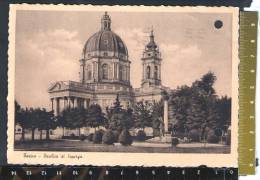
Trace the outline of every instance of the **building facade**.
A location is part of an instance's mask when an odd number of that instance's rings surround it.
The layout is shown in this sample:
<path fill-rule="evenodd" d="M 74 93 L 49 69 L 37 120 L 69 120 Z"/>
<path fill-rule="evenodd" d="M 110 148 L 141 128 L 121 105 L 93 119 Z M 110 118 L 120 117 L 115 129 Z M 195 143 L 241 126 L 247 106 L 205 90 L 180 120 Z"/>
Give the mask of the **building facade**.
<path fill-rule="evenodd" d="M 71 81 L 61 81 L 53 83 L 48 90 L 50 96 L 52 108 L 57 116 L 64 108 L 84 106 L 86 109 L 90 104 L 95 103 L 99 104 L 104 109 L 112 105 L 117 95 L 119 95 L 121 104 L 125 107 L 129 106 L 131 107 L 135 102 L 143 100 L 148 101 L 159 101 L 162 97 L 162 91 L 170 91 L 169 88 L 162 86 L 161 77 L 161 54 L 158 46 L 155 41 L 153 31 L 151 31 L 148 42 L 142 55 L 140 63 L 143 64 L 141 88 L 132 88 L 130 81 L 130 70 L 131 62 L 129 59 L 127 47 L 121 38 L 111 30 L 111 19 L 106 11 L 101 20 L 101 29 L 90 37 L 86 42 L 83 49 L 82 57 L 79 61 L 80 67 L 80 78 L 79 82 Z"/>

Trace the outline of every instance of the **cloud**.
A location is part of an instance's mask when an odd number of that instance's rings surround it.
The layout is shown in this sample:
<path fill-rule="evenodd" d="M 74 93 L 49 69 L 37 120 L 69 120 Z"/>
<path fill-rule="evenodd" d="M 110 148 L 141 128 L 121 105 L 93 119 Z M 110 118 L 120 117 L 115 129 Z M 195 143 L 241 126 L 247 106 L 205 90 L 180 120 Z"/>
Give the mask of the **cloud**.
<path fill-rule="evenodd" d="M 197 68 L 195 67 L 200 67 L 201 65 L 200 59 L 202 55 L 202 52 L 196 44 L 191 44 L 187 46 L 181 46 L 180 44 L 168 43 L 159 43 L 156 39 L 155 35 L 155 40 L 160 49 L 162 56 L 162 81 L 163 85 L 171 87 L 176 87 L 185 84 L 191 84 L 196 78 L 200 78 L 202 74 L 206 73 L 208 69 L 205 66 L 205 69 Z M 139 28 L 129 29 L 131 28 L 119 28 L 114 31 L 123 39 L 126 44 L 128 48 L 129 56 L 130 61 L 131 59 L 131 82 L 134 87 L 140 87 L 142 76 L 142 63 L 141 59 L 143 51 L 145 47 L 149 40 L 148 33 L 145 33 L 143 29 Z"/>
<path fill-rule="evenodd" d="M 78 40 L 76 31 L 70 31 L 62 29 L 54 29 L 56 30 L 43 31 L 32 33 L 29 38 L 24 36 L 20 36 L 24 38 L 19 38 L 16 47 L 16 91 L 18 101 L 23 105 L 36 107 L 40 104 L 48 105 L 49 101 L 47 90 L 51 82 L 62 80 L 78 80 L 79 61 L 83 45 Z M 28 98 L 21 98 L 26 97 Z"/>
<path fill-rule="evenodd" d="M 148 41 L 148 34 L 144 32 L 144 30 L 140 28 L 117 28 L 119 29 L 115 29 L 115 33 L 117 33 L 122 39 L 125 43 L 128 49 L 129 57 L 130 62 L 131 60 L 131 83 L 133 87 L 140 87 L 142 76 L 142 62 L 141 60 L 143 51 L 145 47 L 145 45 Z"/>
<path fill-rule="evenodd" d="M 175 44 L 161 44 L 160 48 L 162 53 L 162 67 L 163 71 L 162 76 L 162 82 L 167 86 L 172 87 L 176 87 L 185 84 L 190 85 L 195 79 L 200 77 L 202 75 L 201 74 L 205 73 L 203 68 L 199 68 L 201 65 L 201 60 L 202 52 L 196 44 L 191 44 L 186 47 Z M 205 69 L 207 69 L 206 66 Z"/>

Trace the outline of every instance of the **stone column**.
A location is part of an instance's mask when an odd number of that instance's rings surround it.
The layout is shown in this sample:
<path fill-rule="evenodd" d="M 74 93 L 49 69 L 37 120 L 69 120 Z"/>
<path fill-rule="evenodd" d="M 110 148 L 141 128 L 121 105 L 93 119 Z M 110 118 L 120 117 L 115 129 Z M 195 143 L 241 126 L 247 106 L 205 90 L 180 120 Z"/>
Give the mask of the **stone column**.
<path fill-rule="evenodd" d="M 129 68 L 127 64 L 126 69 L 126 78 L 127 76 L 126 80 L 129 81 Z"/>
<path fill-rule="evenodd" d="M 130 83 L 130 64 L 128 67 L 128 80 Z"/>
<path fill-rule="evenodd" d="M 71 97 L 68 97 L 68 106 L 69 108 L 73 108 L 73 102 Z"/>
<path fill-rule="evenodd" d="M 89 108 L 90 104 L 90 99 L 85 100 L 87 101 L 87 108 Z"/>
<path fill-rule="evenodd" d="M 158 69 L 158 76 L 161 81 L 161 64 L 157 65 L 159 66 Z"/>
<path fill-rule="evenodd" d="M 75 97 L 74 100 L 73 105 L 74 103 L 74 108 L 80 107 L 78 105 L 78 98 Z"/>
<path fill-rule="evenodd" d="M 118 81 L 119 77 L 119 63 L 116 63 L 116 78 Z"/>
<path fill-rule="evenodd" d="M 164 100 L 164 130 L 166 134 L 168 131 L 168 101 L 166 100 Z"/>
<path fill-rule="evenodd" d="M 55 98 L 51 98 L 51 110 L 54 111 L 54 101 L 53 103 L 54 99 Z"/>
<path fill-rule="evenodd" d="M 63 97 L 64 105 L 64 110 L 68 108 L 68 102 L 67 97 Z"/>
<path fill-rule="evenodd" d="M 115 78 L 114 76 L 115 74 L 114 70 L 115 71 L 114 63 L 113 60 L 111 65 L 112 67 L 112 74 L 111 79 L 114 80 Z"/>
<path fill-rule="evenodd" d="M 60 114 L 60 99 L 59 98 L 55 98 L 55 114 L 54 112 L 55 116 L 56 116 Z"/>
<path fill-rule="evenodd" d="M 87 99 L 84 98 L 83 101 L 83 105 L 84 109 L 87 109 Z"/>
<path fill-rule="evenodd" d="M 151 69 L 150 74 L 150 78 L 153 79 L 154 79 L 154 74 L 155 64 L 153 62 L 152 65 L 149 67 L 151 68 L 150 71 Z"/>
<path fill-rule="evenodd" d="M 94 71 L 93 72 L 93 76 L 96 83 L 98 80 L 98 75 L 99 77 L 98 72 L 99 74 L 98 69 L 98 64 L 95 60 L 93 63 L 93 67 Z"/>

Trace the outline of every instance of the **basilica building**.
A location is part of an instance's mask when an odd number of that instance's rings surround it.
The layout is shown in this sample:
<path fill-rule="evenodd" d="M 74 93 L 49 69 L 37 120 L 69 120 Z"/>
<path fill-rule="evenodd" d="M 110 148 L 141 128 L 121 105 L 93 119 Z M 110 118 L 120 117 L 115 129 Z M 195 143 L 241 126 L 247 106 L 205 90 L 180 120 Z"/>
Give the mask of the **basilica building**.
<path fill-rule="evenodd" d="M 147 101 L 159 101 L 162 97 L 162 91 L 170 91 L 170 88 L 162 86 L 161 77 L 161 54 L 158 46 L 155 41 L 153 31 L 151 31 L 148 42 L 140 59 L 140 63 L 142 63 L 142 79 L 140 88 L 132 88 L 130 81 L 130 75 L 131 61 L 129 58 L 127 47 L 121 38 L 111 30 L 111 19 L 106 11 L 101 20 L 101 26 L 100 30 L 92 35 L 86 42 L 83 48 L 82 56 L 79 61 L 80 69 L 80 78 L 78 82 L 72 81 L 61 81 L 51 84 L 48 90 L 50 96 L 52 108 L 57 116 L 63 109 L 70 107 L 76 107 L 83 106 L 87 108 L 90 104 L 95 103 L 99 104 L 104 109 L 112 105 L 117 95 L 119 95 L 120 101 L 124 107 L 131 106 L 136 102 L 144 100 Z"/>

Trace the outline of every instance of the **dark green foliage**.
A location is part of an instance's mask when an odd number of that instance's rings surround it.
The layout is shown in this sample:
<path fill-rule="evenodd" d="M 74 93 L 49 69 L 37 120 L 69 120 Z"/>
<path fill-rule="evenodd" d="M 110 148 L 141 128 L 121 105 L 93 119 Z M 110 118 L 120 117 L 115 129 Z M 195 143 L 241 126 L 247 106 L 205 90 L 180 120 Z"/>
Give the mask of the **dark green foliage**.
<path fill-rule="evenodd" d="M 214 130 L 210 130 L 207 134 L 207 142 L 210 143 L 218 143 L 219 141 L 219 137 L 217 136 L 216 135 Z"/>
<path fill-rule="evenodd" d="M 226 97 L 222 97 L 219 99 L 217 99 L 216 104 L 217 110 L 219 117 L 219 119 L 217 123 L 217 127 L 224 130 L 226 132 L 228 127 L 231 125 L 231 98 L 229 98 L 225 96 Z"/>
<path fill-rule="evenodd" d="M 121 132 L 124 129 L 130 129 L 133 125 L 132 115 L 131 112 L 129 112 L 125 110 L 121 110 L 120 112 L 114 112 L 109 122 L 109 129 L 114 130 L 112 131 L 117 131 Z"/>
<path fill-rule="evenodd" d="M 53 113 L 53 111 L 47 112 L 46 109 L 37 109 L 34 111 L 36 111 L 35 113 L 39 115 L 37 115 L 38 121 L 38 130 L 45 130 L 46 132 L 46 138 L 48 141 L 49 137 L 50 132 L 48 132 L 52 129 L 55 129 L 57 127 L 57 123 Z"/>
<path fill-rule="evenodd" d="M 87 138 L 89 142 L 90 141 L 93 141 L 93 138 L 94 134 L 92 133 L 90 133 Z"/>
<path fill-rule="evenodd" d="M 119 137 L 120 133 L 119 131 L 113 131 L 114 137 L 114 141 L 117 142 L 118 142 Z"/>
<path fill-rule="evenodd" d="M 198 130 L 199 134 L 199 139 L 206 140 L 207 138 L 207 129 L 216 129 L 218 128 L 222 131 L 226 131 L 226 130 L 230 123 L 231 111 L 231 99 L 226 97 L 222 98 L 218 98 L 215 93 L 213 86 L 216 80 L 216 76 L 211 72 L 205 74 L 201 79 L 194 82 L 191 87 L 185 86 L 178 88 L 170 94 L 169 104 L 170 126 L 175 134 L 194 134 L 189 132 L 193 129 Z"/>
<path fill-rule="evenodd" d="M 82 142 L 83 141 L 87 138 L 85 135 L 81 134 L 79 138 Z"/>
<path fill-rule="evenodd" d="M 190 100 L 192 96 L 192 90 L 190 87 L 186 86 L 181 86 L 183 87 L 178 87 L 171 95 L 169 101 L 169 125 L 174 132 L 186 133 L 187 111 L 190 107 L 191 105 Z"/>
<path fill-rule="evenodd" d="M 152 103 L 145 101 L 139 101 L 141 102 L 137 102 L 134 106 L 134 124 L 135 128 L 140 128 L 144 129 L 146 127 L 152 127 L 152 116 L 153 108 Z"/>
<path fill-rule="evenodd" d="M 152 105 L 152 113 L 151 111 L 152 125 L 153 131 L 155 136 L 160 136 L 160 129 L 163 125 L 163 117 L 164 107 L 164 103 L 162 100 L 158 102 L 153 102 Z"/>
<path fill-rule="evenodd" d="M 44 109 L 37 108 L 35 109 L 32 108 L 28 109 L 29 108 L 23 109 L 15 100 L 15 123 L 20 125 L 22 128 L 22 136 L 21 140 L 24 140 L 25 130 L 26 129 L 31 130 L 32 136 L 31 134 L 31 139 L 34 140 L 35 138 L 35 131 L 37 128 L 40 132 L 40 137 L 42 140 L 42 130 L 45 130 L 46 132 L 46 139 L 49 139 L 49 132 L 51 129 L 55 129 L 57 125 L 56 120 L 54 116 L 52 111 L 48 112 Z"/>
<path fill-rule="evenodd" d="M 69 108 L 63 111 L 60 116 L 57 117 L 59 126 L 64 127 L 71 129 L 78 129 L 78 133 L 80 136 L 80 128 L 83 127 L 88 127 L 97 128 L 100 126 L 104 125 L 105 121 L 104 113 L 102 113 L 102 110 L 100 106 L 96 104 L 92 104 L 88 109 L 85 109 L 81 107 L 79 108 Z"/>
<path fill-rule="evenodd" d="M 189 131 L 188 137 L 191 141 L 192 142 L 200 142 L 200 133 L 197 129 L 193 129 Z"/>
<path fill-rule="evenodd" d="M 137 133 L 136 138 L 137 141 L 145 141 L 146 139 L 146 134 L 143 130 L 139 130 Z"/>
<path fill-rule="evenodd" d="M 131 145 L 133 141 L 132 138 L 132 137 L 129 132 L 129 131 L 125 129 L 125 130 L 122 131 L 119 137 L 119 141 L 122 145 L 127 146 L 127 145 Z"/>
<path fill-rule="evenodd" d="M 65 110 L 64 110 L 60 116 L 58 116 L 59 127 L 60 126 L 65 127 L 70 129 L 74 129 L 78 128 L 79 129 L 85 125 L 86 115 L 86 110 L 83 108 L 69 108 Z M 80 135 L 80 130 L 79 132 L 79 137 Z"/>
<path fill-rule="evenodd" d="M 117 97 L 113 107 L 111 108 L 107 108 L 106 111 L 107 111 L 108 123 L 107 127 L 112 130 L 115 131 L 121 132 L 124 129 L 131 129 L 129 128 L 133 127 L 133 112 L 131 108 L 123 109 L 121 105 L 120 104 L 119 97 L 117 94 Z"/>
<path fill-rule="evenodd" d="M 179 143 L 179 139 L 175 137 L 173 138 L 172 139 L 172 146 L 176 147 Z"/>
<path fill-rule="evenodd" d="M 95 132 L 93 136 L 93 143 L 98 144 L 100 144 L 102 141 L 103 131 L 99 130 Z"/>
<path fill-rule="evenodd" d="M 89 127 L 96 128 L 100 126 L 105 124 L 105 120 L 106 120 L 103 112 L 102 111 L 101 107 L 97 104 L 93 104 L 88 108 L 85 122 L 85 125 Z"/>
<path fill-rule="evenodd" d="M 112 145 L 115 141 L 115 139 L 114 134 L 112 130 L 109 130 L 105 132 L 102 138 L 102 142 L 103 144 Z"/>
<path fill-rule="evenodd" d="M 71 137 L 73 138 L 74 136 L 75 138 L 75 134 L 73 133 L 71 133 L 70 136 Z"/>
<path fill-rule="evenodd" d="M 222 136 L 222 129 L 218 128 L 217 127 L 214 131 L 216 136 L 218 136 L 218 137 Z"/>

